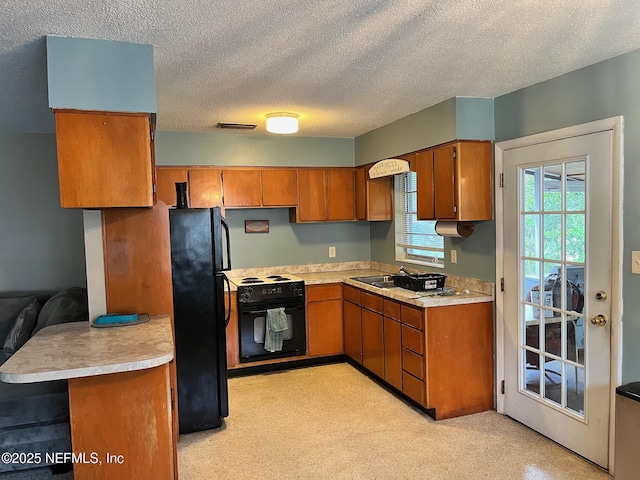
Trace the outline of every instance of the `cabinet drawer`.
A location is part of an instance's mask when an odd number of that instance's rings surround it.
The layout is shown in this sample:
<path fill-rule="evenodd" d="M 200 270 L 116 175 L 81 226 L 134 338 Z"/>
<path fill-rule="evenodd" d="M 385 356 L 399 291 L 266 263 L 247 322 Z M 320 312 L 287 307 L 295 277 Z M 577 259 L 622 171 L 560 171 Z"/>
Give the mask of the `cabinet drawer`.
<path fill-rule="evenodd" d="M 421 331 L 417 330 L 406 325 L 402 325 L 402 346 L 409 349 L 418 354 L 422 355 L 424 353 L 423 344 L 423 335 Z"/>
<path fill-rule="evenodd" d="M 307 300 L 311 302 L 314 301 L 337 300 L 342 299 L 342 289 L 340 284 L 330 284 L 328 285 L 307 286 L 306 294 L 307 296 Z"/>
<path fill-rule="evenodd" d="M 405 305 L 401 305 L 401 309 L 402 323 L 409 325 L 419 330 L 423 330 L 423 324 L 422 319 L 423 309 L 418 309 L 412 308 Z"/>
<path fill-rule="evenodd" d="M 404 371 L 403 372 L 403 392 L 408 396 L 419 403 L 424 405 L 425 392 L 424 383 L 423 381 L 414 377 L 410 374 Z"/>
<path fill-rule="evenodd" d="M 403 347 L 402 352 L 402 360 L 403 370 L 407 372 L 420 379 L 424 379 L 424 360 L 422 355 L 419 355 Z"/>
<path fill-rule="evenodd" d="M 378 313 L 383 314 L 383 301 L 382 297 L 366 292 L 361 292 L 361 303 L 362 307 L 373 311 Z"/>
<path fill-rule="evenodd" d="M 347 285 L 343 285 L 343 299 L 353 303 L 357 305 L 361 305 L 361 291 L 353 287 Z"/>
<path fill-rule="evenodd" d="M 384 298 L 383 304 L 384 316 L 390 318 L 400 321 L 401 317 L 401 307 L 399 303 L 385 299 Z"/>

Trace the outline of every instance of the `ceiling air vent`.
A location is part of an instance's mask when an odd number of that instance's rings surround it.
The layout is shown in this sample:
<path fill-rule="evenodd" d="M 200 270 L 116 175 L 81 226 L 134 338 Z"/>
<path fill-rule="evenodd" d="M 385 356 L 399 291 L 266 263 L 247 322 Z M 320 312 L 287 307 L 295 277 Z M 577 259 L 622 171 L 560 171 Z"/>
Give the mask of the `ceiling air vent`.
<path fill-rule="evenodd" d="M 247 130 L 252 130 L 256 128 L 258 126 L 255 124 L 246 124 L 226 122 L 220 122 L 217 124 L 217 128 L 224 129 Z"/>

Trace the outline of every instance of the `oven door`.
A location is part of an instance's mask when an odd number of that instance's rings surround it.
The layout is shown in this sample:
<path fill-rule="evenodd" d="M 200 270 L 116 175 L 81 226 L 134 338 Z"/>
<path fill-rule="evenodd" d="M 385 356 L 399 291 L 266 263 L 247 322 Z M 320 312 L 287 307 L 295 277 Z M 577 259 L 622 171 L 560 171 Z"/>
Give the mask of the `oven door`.
<path fill-rule="evenodd" d="M 275 358 L 281 358 L 306 354 L 306 348 L 305 308 L 303 302 L 267 305 L 239 305 L 239 328 L 240 362 L 244 363 Z M 287 328 L 283 333 L 283 345 L 281 351 L 269 351 L 264 349 L 266 316 L 268 308 L 278 308 L 284 306 L 287 319 Z"/>

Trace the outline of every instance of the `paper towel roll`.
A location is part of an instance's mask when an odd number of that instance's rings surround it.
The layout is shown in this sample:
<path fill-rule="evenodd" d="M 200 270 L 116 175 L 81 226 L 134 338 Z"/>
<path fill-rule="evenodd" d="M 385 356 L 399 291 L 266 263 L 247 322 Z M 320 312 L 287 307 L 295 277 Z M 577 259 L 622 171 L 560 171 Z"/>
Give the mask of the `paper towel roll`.
<path fill-rule="evenodd" d="M 435 226 L 435 230 L 437 234 L 441 236 L 458 237 L 468 237 L 472 234 L 474 230 L 474 226 L 473 222 L 455 222 L 437 221 Z"/>

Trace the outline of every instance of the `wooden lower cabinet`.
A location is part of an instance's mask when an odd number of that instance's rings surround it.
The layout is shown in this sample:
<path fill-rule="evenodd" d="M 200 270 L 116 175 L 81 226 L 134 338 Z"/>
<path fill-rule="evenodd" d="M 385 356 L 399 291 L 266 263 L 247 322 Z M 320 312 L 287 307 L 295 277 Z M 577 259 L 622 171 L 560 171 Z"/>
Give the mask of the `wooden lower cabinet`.
<path fill-rule="evenodd" d="M 422 308 L 406 304 L 345 285 L 343 289 L 343 299 L 345 353 L 376 375 L 428 410 L 435 419 L 442 419 L 490 410 L 494 405 L 493 332 L 493 302 Z"/>
<path fill-rule="evenodd" d="M 362 350 L 363 366 L 381 378 L 384 378 L 384 347 L 383 318 L 382 314 L 362 308 L 361 312 L 362 332 Z"/>
<path fill-rule="evenodd" d="M 362 355 L 362 335 L 361 314 L 361 310 L 360 306 L 345 300 L 343 306 L 344 338 L 344 346 L 345 354 L 347 355 L 357 362 L 362 364 L 363 360 Z"/>
<path fill-rule="evenodd" d="M 342 288 L 340 284 L 329 284 L 331 285 L 306 286 L 307 299 L 306 314 L 308 334 L 307 352 L 310 357 L 315 357 L 340 354 L 344 352 L 343 345 L 342 295 Z"/>
<path fill-rule="evenodd" d="M 390 384 L 399 390 L 402 390 L 402 357 L 401 334 L 401 327 L 400 322 L 392 318 L 385 316 L 384 319 L 384 379 Z"/>

